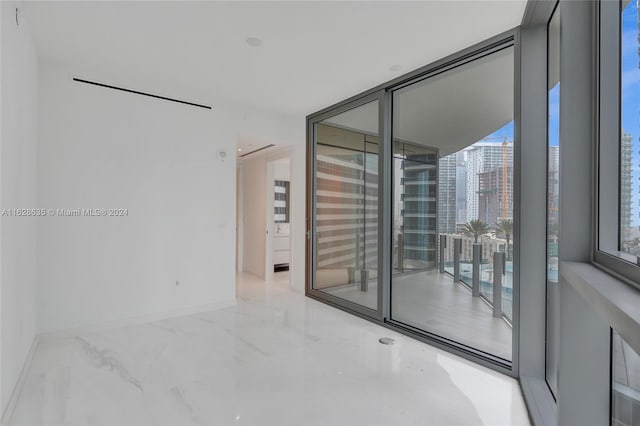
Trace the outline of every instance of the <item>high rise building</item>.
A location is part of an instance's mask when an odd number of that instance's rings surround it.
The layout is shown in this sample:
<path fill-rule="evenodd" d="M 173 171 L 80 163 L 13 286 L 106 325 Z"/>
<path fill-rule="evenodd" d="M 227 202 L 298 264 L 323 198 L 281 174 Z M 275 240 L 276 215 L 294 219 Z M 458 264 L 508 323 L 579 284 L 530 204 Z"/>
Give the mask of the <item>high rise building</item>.
<path fill-rule="evenodd" d="M 467 221 L 466 213 L 467 209 L 467 174 L 466 155 L 465 151 L 461 151 L 439 158 L 438 203 L 438 223 L 439 233 L 444 234 L 451 234 L 456 233 L 458 227 Z"/>
<path fill-rule="evenodd" d="M 632 178 L 632 161 L 633 139 L 632 135 L 623 131 L 621 139 L 620 164 L 620 228 L 622 232 L 623 243 L 631 239 L 632 223 Z"/>
<path fill-rule="evenodd" d="M 458 197 L 457 190 L 457 152 L 440 158 L 438 162 L 439 167 L 438 174 L 438 232 L 442 234 L 450 234 L 455 233 L 456 227 L 458 209 L 457 208 Z"/>
<path fill-rule="evenodd" d="M 316 155 L 317 179 L 316 177 L 317 194 L 316 199 L 317 265 L 319 269 L 328 269 L 352 267 L 358 270 L 377 271 L 378 187 L 378 154 L 364 152 L 366 143 L 372 143 L 373 139 L 368 135 L 324 124 L 318 126 L 318 135 L 321 140 L 330 139 L 330 135 L 338 134 L 352 141 L 359 141 L 345 148 L 319 144 Z"/>
<path fill-rule="evenodd" d="M 467 168 L 466 151 L 459 151 L 456 155 L 456 229 L 461 225 L 466 224 L 467 206 L 467 187 L 466 183 L 467 179 Z"/>
<path fill-rule="evenodd" d="M 436 265 L 436 234 L 437 200 L 436 181 L 438 161 L 436 151 L 407 155 L 402 162 L 402 208 L 401 213 L 402 219 L 403 251 L 405 267 L 413 269 L 429 268 Z M 453 200 L 455 203 L 455 191 L 453 191 Z M 451 193 L 450 188 L 446 190 Z"/>
<path fill-rule="evenodd" d="M 316 232 L 318 233 L 317 261 L 319 269 L 354 266 L 358 269 L 377 269 L 376 249 L 377 245 L 377 171 L 369 169 L 365 170 L 362 160 L 362 152 L 343 156 L 318 154 L 316 161 L 318 174 L 316 182 L 318 193 L 317 199 L 318 207 Z M 335 224 L 341 224 L 337 230 Z M 354 220 L 354 215 L 360 219 Z"/>
<path fill-rule="evenodd" d="M 493 168 L 487 172 L 478 173 L 478 219 L 490 225 L 494 225 L 503 219 L 512 218 L 513 204 L 513 189 L 512 168 L 509 164 L 505 170 L 503 167 L 497 168 Z"/>
<path fill-rule="evenodd" d="M 559 146 L 549 146 L 548 149 L 548 202 L 547 208 L 548 212 L 548 220 L 549 224 L 557 224 L 559 220 Z"/>
<path fill-rule="evenodd" d="M 513 164 L 513 143 L 507 143 L 503 148 L 503 143 L 482 141 L 474 144 L 466 150 L 467 156 L 466 168 L 467 174 L 466 184 L 467 208 L 466 221 L 481 219 L 480 214 L 480 175 L 493 170 L 501 170 L 503 165 L 503 154 L 507 160 L 506 167 L 510 170 Z M 506 188 L 512 198 L 511 179 L 507 178 L 505 184 L 510 185 Z M 498 189 L 502 192 L 502 186 Z"/>

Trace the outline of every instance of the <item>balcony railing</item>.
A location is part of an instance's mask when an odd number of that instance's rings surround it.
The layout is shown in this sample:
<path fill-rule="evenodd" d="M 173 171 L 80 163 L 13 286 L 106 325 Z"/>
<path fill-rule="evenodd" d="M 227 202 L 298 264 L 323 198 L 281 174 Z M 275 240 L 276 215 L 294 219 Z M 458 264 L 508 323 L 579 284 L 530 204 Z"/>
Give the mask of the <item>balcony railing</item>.
<path fill-rule="evenodd" d="M 489 254 L 488 258 L 483 258 L 482 244 L 473 244 L 473 256 L 469 259 L 462 259 L 462 239 L 453 239 L 454 246 L 452 259 L 446 259 L 446 248 L 447 240 L 446 235 L 440 235 L 439 266 L 440 272 L 450 274 L 456 282 L 460 282 L 470 288 L 472 297 L 479 297 L 485 300 L 492 308 L 494 317 L 503 317 L 511 324 L 513 313 L 513 261 L 506 261 L 506 253 L 498 251 Z"/>

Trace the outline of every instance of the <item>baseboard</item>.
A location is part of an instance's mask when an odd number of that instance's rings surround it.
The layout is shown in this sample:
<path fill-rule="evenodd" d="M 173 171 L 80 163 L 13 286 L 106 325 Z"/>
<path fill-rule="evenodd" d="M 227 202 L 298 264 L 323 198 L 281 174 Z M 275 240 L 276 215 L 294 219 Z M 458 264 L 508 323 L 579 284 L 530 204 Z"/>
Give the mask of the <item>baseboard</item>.
<path fill-rule="evenodd" d="M 149 314 L 139 316 L 93 324 L 89 325 L 59 330 L 46 331 L 39 334 L 40 341 L 47 341 L 53 339 L 73 337 L 82 334 L 141 324 L 163 320 L 182 316 L 186 316 L 204 312 L 213 311 L 230 307 L 236 306 L 236 298 L 213 303 L 184 308 L 166 312 Z"/>
<path fill-rule="evenodd" d="M 7 425 L 12 416 L 22 389 L 34 355 L 39 342 L 40 342 L 40 336 L 36 334 L 24 362 L 17 381 L 13 389 L 7 404 L 0 418 L 0 425 Z"/>

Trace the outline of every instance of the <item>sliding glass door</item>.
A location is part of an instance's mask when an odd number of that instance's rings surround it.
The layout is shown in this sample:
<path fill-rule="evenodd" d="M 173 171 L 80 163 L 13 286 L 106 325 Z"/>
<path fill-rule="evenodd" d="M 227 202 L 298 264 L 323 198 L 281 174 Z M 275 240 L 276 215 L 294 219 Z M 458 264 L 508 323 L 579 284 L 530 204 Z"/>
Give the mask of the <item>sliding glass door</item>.
<path fill-rule="evenodd" d="M 315 172 L 313 180 L 314 196 L 314 218 L 315 232 L 313 289 L 321 292 L 331 299 L 365 308 L 371 312 L 378 311 L 379 215 L 380 204 L 379 177 L 380 150 L 379 137 L 379 102 L 377 99 L 354 107 L 335 115 L 331 115 L 313 124 L 313 130 L 315 141 L 313 163 Z"/>
<path fill-rule="evenodd" d="M 391 282 L 391 320 L 421 331 L 428 332 L 508 362 L 512 357 L 512 318 L 513 170 L 514 47 L 506 47 L 491 54 L 393 91 L 393 117 L 394 176 L 393 219 L 395 256 Z M 458 280 L 445 271 L 455 265 Z M 440 242 L 444 246 L 438 259 L 438 246 Z M 498 257 L 502 263 L 494 265 Z"/>
<path fill-rule="evenodd" d="M 505 371 L 512 367 L 513 325 L 518 320 L 513 288 L 517 286 L 516 231 L 514 172 L 515 165 L 514 96 L 515 55 L 512 35 L 437 67 L 393 82 L 387 86 L 308 117 L 309 151 L 309 214 L 307 295 L 392 326 L 402 332 L 452 348 L 465 356 L 480 358 Z"/>

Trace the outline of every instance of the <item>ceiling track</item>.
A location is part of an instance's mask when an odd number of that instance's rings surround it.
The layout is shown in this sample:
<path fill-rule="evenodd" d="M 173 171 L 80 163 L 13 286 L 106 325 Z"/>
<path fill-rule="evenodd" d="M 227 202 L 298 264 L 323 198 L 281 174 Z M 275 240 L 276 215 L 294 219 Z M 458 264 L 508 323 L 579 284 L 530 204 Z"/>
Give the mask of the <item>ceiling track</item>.
<path fill-rule="evenodd" d="M 242 158 L 243 158 L 258 152 L 275 146 L 274 144 L 270 144 L 259 148 L 247 153 L 240 156 Z"/>
<path fill-rule="evenodd" d="M 212 107 L 207 105 L 199 104 L 182 100 L 171 98 L 153 94 L 138 91 L 115 86 L 82 79 L 77 78 L 73 78 L 73 81 L 92 85 L 101 87 L 135 94 L 154 98 L 173 102 L 187 105 L 201 108 L 205 109 L 212 110 Z"/>

